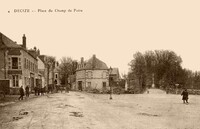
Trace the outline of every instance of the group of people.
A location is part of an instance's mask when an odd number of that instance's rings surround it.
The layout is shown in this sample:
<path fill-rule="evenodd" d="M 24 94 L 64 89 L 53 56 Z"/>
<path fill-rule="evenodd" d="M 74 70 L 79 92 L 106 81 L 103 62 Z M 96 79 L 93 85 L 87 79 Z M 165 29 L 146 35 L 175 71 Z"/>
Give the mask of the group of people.
<path fill-rule="evenodd" d="M 30 93 L 29 92 L 29 86 L 26 86 L 25 90 L 25 94 L 24 91 L 24 90 L 22 86 L 21 86 L 19 90 L 20 94 L 20 98 L 19 96 L 18 100 L 23 100 L 24 95 L 26 95 L 26 97 L 29 97 Z"/>
<path fill-rule="evenodd" d="M 47 93 L 51 92 L 52 93 L 53 92 L 52 87 L 48 87 L 48 92 L 46 91 L 46 87 L 41 88 L 37 87 L 34 87 L 35 95 L 39 96 L 40 95 L 44 95 L 44 93 Z M 24 90 L 22 86 L 21 86 L 19 90 L 20 96 L 18 99 L 19 100 L 23 100 L 24 95 L 26 95 L 26 97 L 29 97 L 30 93 L 30 89 L 29 86 L 26 86 L 25 91 Z M 69 93 L 69 88 L 67 87 L 56 87 L 56 89 L 57 93 L 59 89 L 61 92 L 61 94 L 64 89 L 65 91 L 65 92 Z"/>
<path fill-rule="evenodd" d="M 39 95 L 37 96 L 41 95 L 45 95 L 43 94 L 46 93 L 46 87 L 41 88 L 37 87 L 34 87 L 35 95 Z"/>

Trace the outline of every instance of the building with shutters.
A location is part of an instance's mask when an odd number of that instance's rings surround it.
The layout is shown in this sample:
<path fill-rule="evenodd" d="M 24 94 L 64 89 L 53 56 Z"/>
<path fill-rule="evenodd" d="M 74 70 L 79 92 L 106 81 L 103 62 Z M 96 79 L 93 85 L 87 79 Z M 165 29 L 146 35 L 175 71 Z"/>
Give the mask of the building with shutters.
<path fill-rule="evenodd" d="M 78 64 L 76 72 L 76 84 L 74 88 L 74 89 L 79 90 L 87 90 L 96 89 L 101 90 L 108 89 L 109 87 L 109 69 L 105 63 L 97 58 L 96 55 L 93 55 L 89 60 L 85 61 L 84 62 L 84 58 L 81 58 L 81 60 Z"/>
<path fill-rule="evenodd" d="M 4 34 L 0 33 L 0 79 L 2 79 L 9 80 L 10 90 L 11 94 L 15 94 L 18 90 L 20 86 L 23 86 L 24 89 L 27 85 L 28 86 L 33 90 L 36 85 L 36 82 L 38 78 L 38 69 L 37 56 L 38 52 L 35 48 L 31 50 L 28 50 L 26 47 L 26 37 L 27 36 L 23 35 L 22 40 L 22 44 L 20 45 L 10 39 L 6 36 Z"/>

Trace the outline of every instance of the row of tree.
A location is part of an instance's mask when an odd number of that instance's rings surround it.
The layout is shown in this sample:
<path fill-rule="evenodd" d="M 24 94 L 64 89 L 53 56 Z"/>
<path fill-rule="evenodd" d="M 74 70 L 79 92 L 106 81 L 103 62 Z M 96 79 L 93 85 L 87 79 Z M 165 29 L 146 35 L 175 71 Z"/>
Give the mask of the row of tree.
<path fill-rule="evenodd" d="M 176 54 L 175 52 L 167 50 L 157 50 L 153 51 L 146 51 L 145 53 L 137 52 L 133 55 L 133 58 L 129 64 L 130 68 L 130 72 L 128 74 L 128 81 L 133 83 L 129 85 L 136 85 L 142 90 L 152 86 L 152 84 L 155 84 L 155 87 L 167 89 L 165 88 L 200 88 L 200 72 L 192 72 L 191 70 L 185 69 L 181 66 L 182 61 L 181 57 Z"/>

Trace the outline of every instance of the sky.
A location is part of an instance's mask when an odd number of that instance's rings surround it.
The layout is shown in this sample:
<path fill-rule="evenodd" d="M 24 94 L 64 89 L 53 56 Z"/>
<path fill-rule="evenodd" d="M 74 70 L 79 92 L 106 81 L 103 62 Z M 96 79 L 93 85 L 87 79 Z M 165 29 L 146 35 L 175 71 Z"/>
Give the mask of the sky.
<path fill-rule="evenodd" d="M 121 73 L 127 73 L 129 68 L 128 64 L 133 58 L 133 54 L 137 52 L 144 52 L 148 50 L 172 50 L 179 56 L 181 56 L 183 61 L 182 66 L 185 68 L 195 71 L 200 71 L 200 49 L 199 45 L 200 41 L 200 0 L 169 0 L 165 1 L 161 0 L 83 0 L 20 0 L 16 1 L 6 0 L 1 0 L 0 17 L 0 31 L 8 37 L 19 44 L 21 44 L 23 34 L 25 34 L 27 38 L 27 47 L 32 49 L 35 45 L 40 50 L 41 54 L 55 56 L 58 61 L 63 57 L 70 57 L 79 61 L 82 56 L 86 60 L 92 57 L 93 53 L 98 58 L 107 64 L 108 67 L 118 67 Z M 13 12 L 18 9 L 28 9 L 32 12 Z M 55 10 L 66 10 L 66 12 L 55 12 Z M 38 10 L 46 10 L 46 12 L 38 12 Z M 53 12 L 48 12 L 50 8 Z"/>

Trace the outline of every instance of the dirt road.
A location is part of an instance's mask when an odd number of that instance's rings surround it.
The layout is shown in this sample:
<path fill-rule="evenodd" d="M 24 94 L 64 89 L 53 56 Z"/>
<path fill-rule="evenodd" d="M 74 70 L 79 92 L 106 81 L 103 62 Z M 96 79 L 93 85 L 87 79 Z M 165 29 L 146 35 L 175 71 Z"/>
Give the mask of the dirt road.
<path fill-rule="evenodd" d="M 36 98 L 28 100 L 18 102 L 4 107 L 0 107 L 0 128 L 3 129 L 196 129 L 200 128 L 200 96 L 190 96 L 188 105 L 182 103 L 180 95 L 174 95 L 166 94 L 159 90 L 150 90 L 150 94 L 145 94 L 113 95 L 113 99 L 109 101 L 109 95 L 98 94 L 93 94 L 77 92 L 63 93 L 51 94 L 47 96 L 43 96 Z"/>

